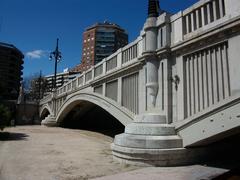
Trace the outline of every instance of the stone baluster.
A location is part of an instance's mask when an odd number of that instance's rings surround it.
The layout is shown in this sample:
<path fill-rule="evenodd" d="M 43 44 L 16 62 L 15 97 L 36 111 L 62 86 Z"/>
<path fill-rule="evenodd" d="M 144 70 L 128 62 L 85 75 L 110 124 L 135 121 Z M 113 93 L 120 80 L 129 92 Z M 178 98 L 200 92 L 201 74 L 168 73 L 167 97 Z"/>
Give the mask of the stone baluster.
<path fill-rule="evenodd" d="M 199 9 L 197 9 L 196 12 L 196 29 L 199 29 L 200 27 L 199 14 Z"/>
<path fill-rule="evenodd" d="M 189 26 L 189 19 L 188 15 L 185 16 L 186 28 L 186 33 L 187 35 L 190 31 Z"/>
<path fill-rule="evenodd" d="M 217 12 L 217 7 L 216 0 L 214 0 L 212 6 L 213 4 L 213 21 L 217 20 L 218 19 Z"/>
<path fill-rule="evenodd" d="M 221 0 L 219 0 L 219 6 L 220 18 L 224 16 L 224 10 L 223 1 Z"/>
<path fill-rule="evenodd" d="M 194 12 L 193 12 L 190 14 L 191 18 L 191 27 L 192 33 L 195 29 L 194 24 L 195 23 L 194 16 Z"/>
<path fill-rule="evenodd" d="M 205 21 L 205 17 L 206 15 L 204 11 L 204 7 L 205 6 L 201 7 L 201 13 L 202 17 L 201 15 L 202 19 L 202 27 L 206 25 L 207 23 Z"/>
<path fill-rule="evenodd" d="M 210 7 L 211 9 L 210 4 L 209 2 L 207 5 L 207 23 L 208 25 L 211 21 L 211 12 Z"/>

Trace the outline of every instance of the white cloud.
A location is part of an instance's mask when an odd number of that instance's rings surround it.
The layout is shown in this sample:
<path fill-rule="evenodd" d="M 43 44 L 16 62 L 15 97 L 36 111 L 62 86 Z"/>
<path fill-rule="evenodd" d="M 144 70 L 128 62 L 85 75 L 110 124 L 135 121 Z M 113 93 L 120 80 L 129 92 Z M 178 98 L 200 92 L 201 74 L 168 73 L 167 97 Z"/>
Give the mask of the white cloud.
<path fill-rule="evenodd" d="M 34 50 L 26 53 L 26 57 L 30 58 L 31 59 L 39 59 L 43 57 L 46 57 L 48 53 L 47 51 L 41 50 Z"/>

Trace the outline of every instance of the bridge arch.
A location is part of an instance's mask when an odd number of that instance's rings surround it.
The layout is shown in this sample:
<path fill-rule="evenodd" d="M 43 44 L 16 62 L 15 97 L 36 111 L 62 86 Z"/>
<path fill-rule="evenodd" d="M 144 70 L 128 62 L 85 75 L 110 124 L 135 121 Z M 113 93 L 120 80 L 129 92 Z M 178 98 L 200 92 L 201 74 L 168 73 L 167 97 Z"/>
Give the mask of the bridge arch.
<path fill-rule="evenodd" d="M 51 109 L 48 104 L 44 104 L 40 109 L 39 114 L 41 120 L 42 120 L 50 114 L 53 114 Z"/>
<path fill-rule="evenodd" d="M 119 121 L 121 124 L 125 126 L 133 121 L 133 119 L 134 115 L 128 110 L 120 106 L 119 104 L 112 100 L 104 97 L 95 93 L 75 93 L 67 98 L 67 101 L 62 105 L 58 111 L 56 119 L 57 123 L 60 124 L 69 112 L 76 106 L 82 102 L 89 102 L 98 106 L 106 111 Z"/>

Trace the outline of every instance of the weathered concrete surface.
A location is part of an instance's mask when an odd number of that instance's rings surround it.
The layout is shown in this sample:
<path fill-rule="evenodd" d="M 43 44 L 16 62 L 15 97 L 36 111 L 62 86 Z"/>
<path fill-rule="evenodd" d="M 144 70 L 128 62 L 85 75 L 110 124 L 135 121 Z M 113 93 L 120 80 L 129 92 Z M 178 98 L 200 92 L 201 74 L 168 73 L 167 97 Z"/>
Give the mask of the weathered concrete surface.
<path fill-rule="evenodd" d="M 129 172 L 122 173 L 105 177 L 97 178 L 93 180 L 167 180 L 210 180 L 213 178 L 226 172 L 227 170 L 223 169 L 207 167 L 202 166 L 198 165 L 193 165 L 195 166 L 174 167 L 161 167 L 155 168 L 153 167 L 141 169 Z"/>
<path fill-rule="evenodd" d="M 2 136 L 7 134 L 0 133 L 0 180 L 79 180 L 99 177 L 136 169 L 136 167 L 130 166 L 123 166 L 113 161 L 110 146 L 113 140 L 112 138 L 98 133 L 80 130 L 74 130 L 58 128 L 46 128 L 39 126 L 21 126 L 23 127 L 8 128 L 3 131 L 11 133 L 8 138 Z"/>

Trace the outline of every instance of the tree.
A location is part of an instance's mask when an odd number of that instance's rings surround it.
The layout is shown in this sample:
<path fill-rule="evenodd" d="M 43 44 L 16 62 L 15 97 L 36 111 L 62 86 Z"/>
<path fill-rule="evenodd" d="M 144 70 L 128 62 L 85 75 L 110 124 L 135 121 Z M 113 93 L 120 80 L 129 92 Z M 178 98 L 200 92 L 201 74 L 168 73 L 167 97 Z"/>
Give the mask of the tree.
<path fill-rule="evenodd" d="M 31 76 L 25 77 L 23 82 L 25 94 L 26 100 L 38 101 L 43 98 L 44 94 L 46 93 L 47 87 L 47 82 L 45 78 L 41 76 L 41 73 L 40 76 L 36 75 L 37 74 Z"/>
<path fill-rule="evenodd" d="M 3 130 L 5 126 L 7 126 L 9 123 L 11 116 L 11 114 L 8 108 L 1 104 L 0 105 L 0 129 Z"/>
<path fill-rule="evenodd" d="M 47 88 L 47 83 L 46 79 L 42 77 L 39 77 L 34 79 L 31 81 L 31 85 L 30 92 L 32 98 L 33 96 L 33 99 L 38 100 L 42 99 Z"/>

